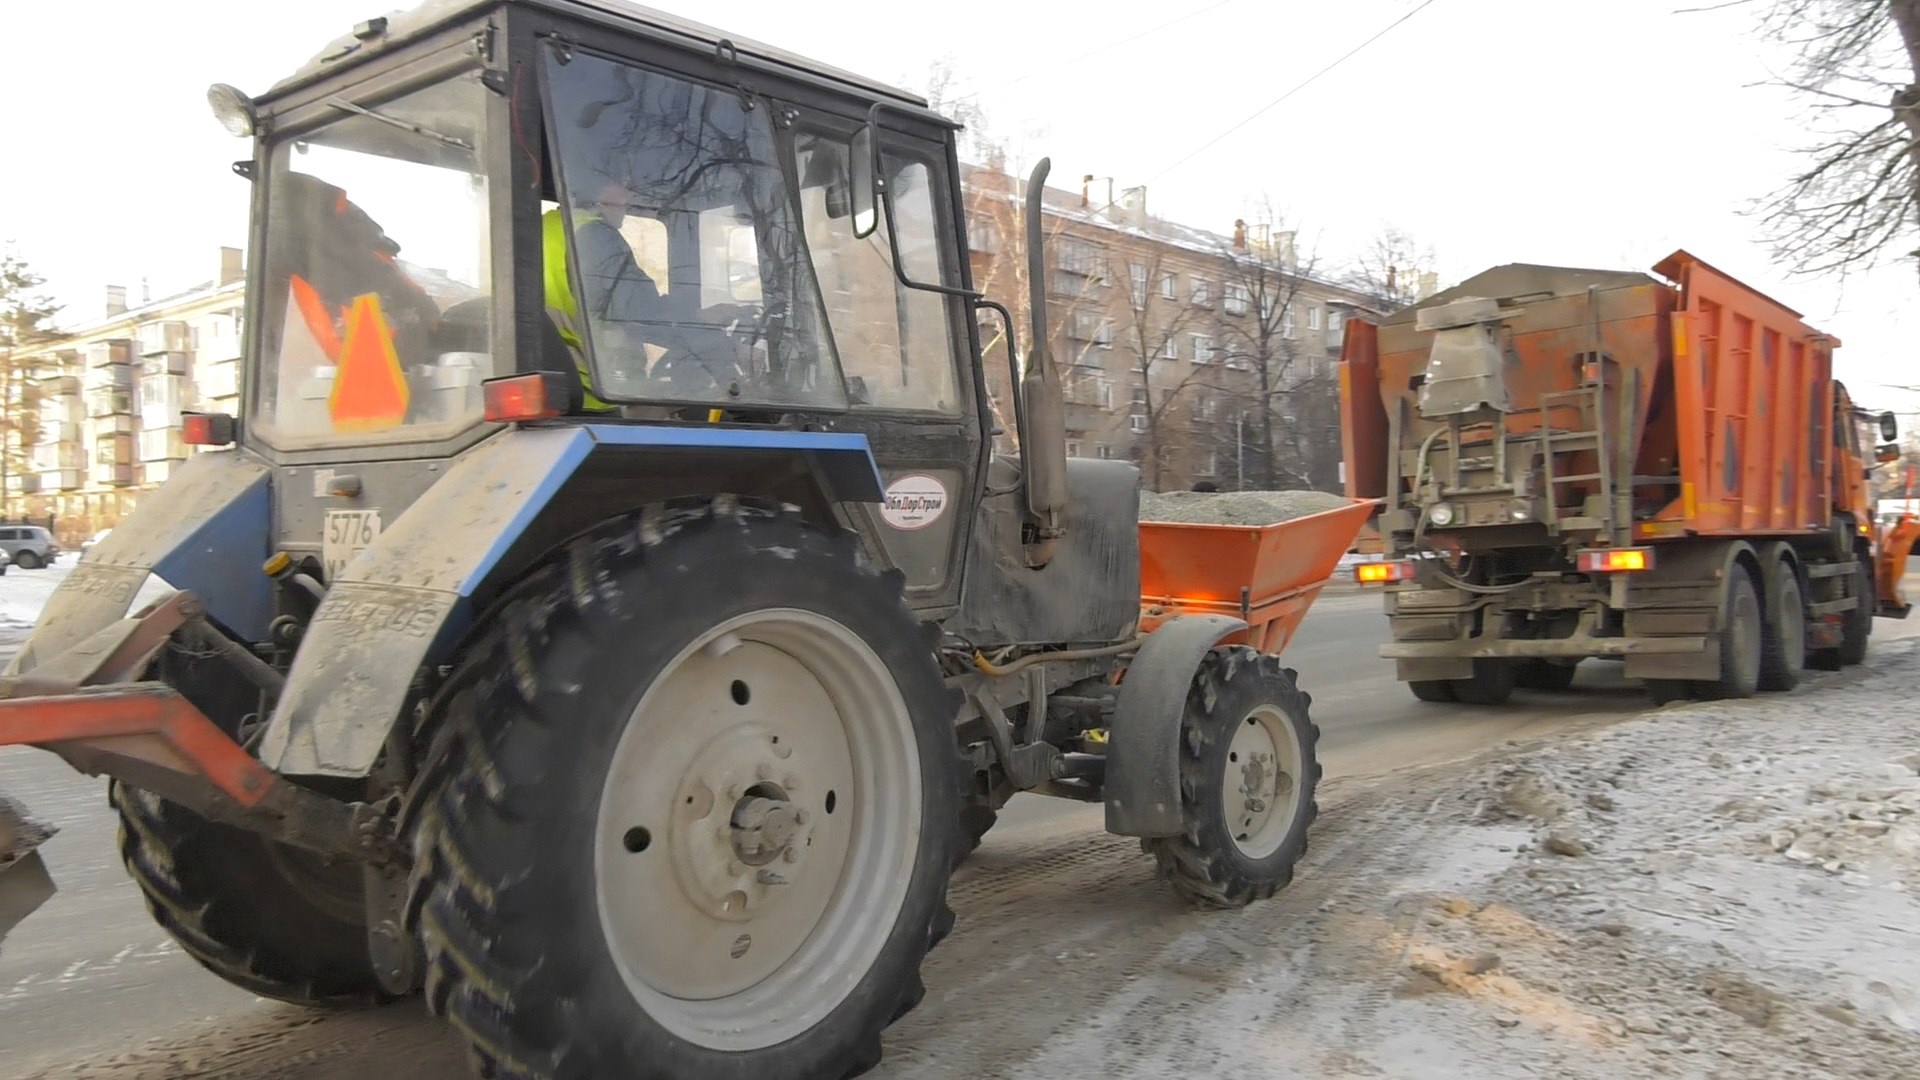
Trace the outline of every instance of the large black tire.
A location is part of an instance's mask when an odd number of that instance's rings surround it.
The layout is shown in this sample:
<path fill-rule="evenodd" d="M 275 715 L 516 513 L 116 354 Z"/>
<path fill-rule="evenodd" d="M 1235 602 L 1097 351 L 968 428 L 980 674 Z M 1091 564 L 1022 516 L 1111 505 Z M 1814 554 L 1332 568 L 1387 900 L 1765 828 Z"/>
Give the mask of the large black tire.
<path fill-rule="evenodd" d="M 1276 658 L 1245 647 L 1216 648 L 1204 659 L 1192 683 L 1182 720 L 1181 792 L 1184 827 L 1180 835 L 1141 841 L 1177 892 L 1203 907 L 1234 908 L 1268 897 L 1291 881 L 1295 867 L 1308 848 L 1308 831 L 1317 811 L 1314 795 L 1321 773 L 1316 750 L 1318 730 L 1309 717 L 1310 697 L 1298 689 L 1293 670 L 1282 668 Z M 1244 761 L 1233 747 L 1244 731 L 1260 736 L 1248 745 L 1271 745 L 1273 762 L 1252 754 Z M 1285 817 L 1250 806 L 1271 776 L 1273 805 L 1287 800 Z M 1229 814 L 1229 794 L 1239 794 L 1238 807 Z"/>
<path fill-rule="evenodd" d="M 44 567 L 44 560 L 31 550 L 22 550 L 12 559 L 13 564 L 25 570 L 32 570 Z"/>
<path fill-rule="evenodd" d="M 1515 685 L 1520 688 L 1548 691 L 1565 691 L 1571 688 L 1577 673 L 1577 664 L 1557 662 L 1543 659 L 1530 659 L 1517 662 L 1515 666 Z"/>
<path fill-rule="evenodd" d="M 1499 658 L 1473 660 L 1473 676 L 1468 679 L 1453 681 L 1452 688 L 1456 700 L 1463 704 L 1492 707 L 1505 704 L 1510 698 L 1515 685 L 1517 665 L 1515 661 Z"/>
<path fill-rule="evenodd" d="M 1744 567 L 1734 566 L 1729 574 L 1719 622 L 1720 648 L 1720 677 L 1717 681 L 1695 683 L 1694 690 L 1696 696 L 1707 699 L 1743 699 L 1753 696 L 1758 688 L 1762 660 L 1763 612 L 1752 574 Z"/>
<path fill-rule="evenodd" d="M 1794 689 L 1802 679 L 1807 661 L 1805 609 L 1796 569 L 1783 559 L 1774 561 L 1768 569 L 1763 621 L 1762 652 L 1757 687 L 1764 691 L 1785 691 Z"/>
<path fill-rule="evenodd" d="M 720 501 L 645 515 L 571 543 L 561 558 L 532 573 L 492 615 L 485 635 L 470 645 L 433 710 L 439 726 L 417 797 L 416 864 L 411 903 L 426 959 L 426 1003 L 462 1032 L 477 1070 L 487 1078 L 845 1078 L 871 1068 L 880 1058 L 880 1032 L 923 996 L 919 970 L 926 952 L 949 931 L 948 877 L 959 846 L 955 697 L 943 686 L 934 643 L 903 603 L 899 573 L 880 574 L 862 565 L 851 535 L 828 535 L 791 514 Z M 885 790 L 918 791 L 909 809 L 920 827 L 893 834 L 902 846 L 892 873 L 847 873 L 817 879 L 830 882 L 816 929 L 757 983 L 703 1001 L 628 975 L 645 949 L 664 948 L 681 929 L 677 907 L 602 902 L 599 889 L 688 888 L 675 861 L 638 875 L 620 870 L 651 854 L 677 858 L 699 835 L 680 819 L 740 830 L 741 803 L 730 817 L 678 810 L 678 788 L 664 791 L 617 769 L 671 768 L 684 777 L 704 777 L 669 737 L 627 748 L 627 730 L 733 740 L 751 689 L 737 675 L 665 727 L 649 692 L 688 687 L 687 671 L 756 649 L 799 666 L 793 638 L 785 650 L 752 636 L 755 618 L 829 619 L 856 651 L 863 687 L 883 684 L 903 707 L 846 710 L 834 694 L 835 716 L 861 716 L 888 734 L 899 760 L 914 763 L 847 785 L 837 819 L 851 835 L 860 823 L 912 820 L 887 816 Z M 729 1047 L 695 1011 L 747 1001 L 747 995 L 777 992 L 787 1014 L 804 1016 L 798 1030 L 781 1031 L 773 1009 L 753 1011 Z M 758 922 L 738 938 L 682 934 L 686 949 L 731 941 L 734 959 L 781 954 Z M 836 810 L 835 793 L 811 773 L 786 807 L 810 806 L 815 817 Z M 785 699 L 770 691 L 753 715 L 778 728 Z M 820 952 L 847 933 L 871 961 L 843 960 L 844 952 Z M 741 624 L 743 640 L 715 634 L 723 626 Z"/>
<path fill-rule="evenodd" d="M 1870 637 L 1877 606 L 1877 596 L 1872 572 L 1867 559 L 1857 558 L 1854 579 L 1854 591 L 1861 599 L 1860 606 L 1848 612 L 1843 623 L 1842 640 L 1836 651 L 1839 664 L 1853 666 L 1864 662 L 1868 654 Z"/>
<path fill-rule="evenodd" d="M 362 1006 L 386 1000 L 370 959 L 365 924 L 363 871 L 356 863 L 328 863 L 303 851 L 270 842 L 256 833 L 212 822 L 176 804 L 116 781 L 109 786 L 109 801 L 120 815 L 119 844 L 122 859 L 156 921 L 201 965 L 224 980 L 260 996 L 306 1006 Z M 209 659 L 197 660 L 175 649 L 164 655 L 155 672 L 234 736 L 240 719 L 258 703 L 254 690 Z"/>
<path fill-rule="evenodd" d="M 1454 680 L 1411 680 L 1407 684 L 1412 694 L 1420 701 L 1432 703 L 1453 703 L 1457 701 L 1453 690 Z"/>

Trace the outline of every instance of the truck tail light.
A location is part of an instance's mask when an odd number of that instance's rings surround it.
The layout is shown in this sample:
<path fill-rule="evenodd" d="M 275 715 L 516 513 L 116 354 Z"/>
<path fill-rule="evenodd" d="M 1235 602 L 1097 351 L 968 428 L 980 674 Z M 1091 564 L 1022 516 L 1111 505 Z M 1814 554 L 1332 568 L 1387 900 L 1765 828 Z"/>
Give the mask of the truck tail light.
<path fill-rule="evenodd" d="M 1399 560 L 1362 563 L 1355 565 L 1355 581 L 1364 584 L 1377 584 L 1410 580 L 1415 576 L 1415 567 L 1411 561 Z"/>
<path fill-rule="evenodd" d="M 231 445 L 236 439 L 236 420 L 234 416 L 220 413 L 183 412 L 182 417 L 182 441 L 188 445 L 215 447 Z"/>
<path fill-rule="evenodd" d="M 1581 550 L 1576 555 L 1577 568 L 1581 571 L 1594 573 L 1646 571 L 1654 566 L 1654 557 L 1652 548 L 1606 548 Z"/>
<path fill-rule="evenodd" d="M 507 423 L 556 418 L 564 414 L 567 399 L 565 375 L 553 372 L 536 372 L 490 379 L 482 382 L 485 419 L 490 422 Z"/>

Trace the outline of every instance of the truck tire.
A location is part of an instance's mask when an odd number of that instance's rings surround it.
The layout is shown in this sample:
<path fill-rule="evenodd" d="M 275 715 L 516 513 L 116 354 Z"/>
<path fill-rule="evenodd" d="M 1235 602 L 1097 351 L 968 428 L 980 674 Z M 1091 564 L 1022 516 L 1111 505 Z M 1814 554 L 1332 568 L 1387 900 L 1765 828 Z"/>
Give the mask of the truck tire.
<path fill-rule="evenodd" d="M 1836 651 L 1839 664 L 1846 666 L 1863 664 L 1868 654 L 1869 644 L 1877 602 L 1877 595 L 1870 565 L 1865 558 L 1857 558 L 1854 579 L 1854 590 L 1861 599 L 1861 605 L 1847 613 L 1843 623 L 1842 640 Z"/>
<path fill-rule="evenodd" d="M 1177 836 L 1142 840 L 1177 893 L 1204 907 L 1234 908 L 1271 896 L 1292 879 L 1295 866 L 1307 850 L 1308 831 L 1317 809 L 1313 796 L 1321 773 L 1316 754 L 1318 731 L 1309 716 L 1310 697 L 1298 689 L 1293 670 L 1282 668 L 1276 658 L 1243 646 L 1211 650 L 1194 677 L 1183 716 L 1180 764 L 1184 831 Z"/>
<path fill-rule="evenodd" d="M 1453 681 L 1452 688 L 1456 700 L 1463 704 L 1486 706 L 1497 706 L 1507 703 L 1515 686 L 1516 662 L 1498 657 L 1473 660 L 1473 676 L 1468 679 Z"/>
<path fill-rule="evenodd" d="M 1785 691 L 1794 689 L 1802 679 L 1807 659 L 1805 610 L 1795 568 L 1782 558 L 1769 566 L 1762 638 L 1762 654 L 1757 686 L 1763 691 Z"/>
<path fill-rule="evenodd" d="M 1720 677 L 1717 681 L 1696 683 L 1694 687 L 1697 696 L 1708 699 L 1741 699 L 1753 696 L 1758 688 L 1762 660 L 1763 614 L 1752 574 L 1737 564 L 1729 574 L 1719 622 L 1720 630 Z"/>
<path fill-rule="evenodd" d="M 363 869 L 356 863 L 331 863 L 308 852 L 269 841 L 257 833 L 217 823 L 144 790 L 114 780 L 109 786 L 109 802 L 119 815 L 119 853 L 153 917 L 195 961 L 224 980 L 260 996 L 304 1006 L 343 1007 L 371 1005 L 390 998 L 380 985 L 368 950 Z M 170 647 L 158 660 L 153 675 L 176 689 L 231 736 L 241 737 L 242 719 L 258 706 L 257 691 L 215 662 Z"/>
<path fill-rule="evenodd" d="M 1530 659 L 1516 662 L 1515 685 L 1520 688 L 1549 691 L 1565 691 L 1571 688 L 1577 672 L 1577 664 L 1563 663 L 1542 659 Z"/>
<path fill-rule="evenodd" d="M 688 1077 L 835 1078 L 859 1074 L 879 1062 L 881 1030 L 922 999 L 921 960 L 953 925 L 945 895 L 958 838 L 957 696 L 945 689 L 929 634 L 902 602 L 902 576 L 865 567 L 852 535 L 829 535 L 791 514 L 725 500 L 655 512 L 589 534 L 522 582 L 500 606 L 436 699 L 436 731 L 411 824 L 417 863 L 408 907 L 424 948 L 427 1005 L 459 1029 L 479 1075 L 502 1078 Z"/>
<path fill-rule="evenodd" d="M 1453 680 L 1413 680 L 1406 683 L 1417 700 L 1432 703 L 1453 703 L 1457 701 L 1453 691 Z"/>

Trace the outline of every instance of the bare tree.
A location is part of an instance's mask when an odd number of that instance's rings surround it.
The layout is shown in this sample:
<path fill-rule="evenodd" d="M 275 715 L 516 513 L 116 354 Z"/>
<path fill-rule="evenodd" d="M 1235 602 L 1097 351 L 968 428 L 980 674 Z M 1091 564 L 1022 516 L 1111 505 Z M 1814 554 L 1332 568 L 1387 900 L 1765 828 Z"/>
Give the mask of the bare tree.
<path fill-rule="evenodd" d="M 58 339 L 61 335 L 50 324 L 60 308 L 39 291 L 44 281 L 10 248 L 0 253 L 0 498 L 4 498 L 12 476 L 27 471 L 33 444 L 39 441 L 40 413 L 37 391 L 27 359 L 22 352 Z"/>
<path fill-rule="evenodd" d="M 1135 445 L 1151 491 L 1160 491 L 1165 481 L 1169 453 L 1181 441 L 1176 431 L 1183 392 L 1207 375 L 1207 367 L 1191 364 L 1180 370 L 1180 343 L 1205 311 L 1192 305 L 1174 289 L 1170 297 L 1166 284 L 1169 270 L 1164 243 L 1152 243 L 1135 246 L 1117 260 L 1123 280 L 1126 347 L 1130 353 L 1130 390 L 1134 397 L 1128 415 L 1140 417 L 1143 428 Z M 1171 364 L 1177 373 L 1171 380 L 1161 374 Z"/>
<path fill-rule="evenodd" d="M 1317 259 L 1309 253 L 1303 260 L 1295 249 L 1297 232 L 1286 228 L 1269 212 L 1255 227 L 1237 223 L 1235 241 L 1220 254 L 1226 277 L 1215 323 L 1216 359 L 1229 371 L 1245 372 L 1244 387 L 1237 395 L 1242 416 L 1240 446 L 1234 447 L 1247 458 L 1242 485 L 1268 488 L 1309 486 L 1310 466 L 1318 452 L 1314 426 L 1285 421 L 1282 416 L 1303 417 L 1315 380 L 1325 377 L 1315 366 L 1324 358 L 1324 330 L 1307 326 L 1303 289 L 1312 279 Z"/>
<path fill-rule="evenodd" d="M 1736 0 L 1716 7 L 1764 3 L 1759 23 L 1763 36 L 1793 44 L 1797 57 L 1783 83 L 1805 97 L 1813 139 L 1803 150 L 1809 163 L 1760 206 L 1778 252 L 1804 274 L 1838 272 L 1873 265 L 1890 252 L 1895 257 L 1920 257 L 1906 246 L 1920 233 L 1920 0 Z"/>
<path fill-rule="evenodd" d="M 1395 311 L 1416 303 L 1421 297 L 1422 278 L 1433 273 L 1437 259 L 1433 248 L 1397 226 L 1387 224 L 1358 256 L 1349 284 L 1376 299 L 1384 311 Z"/>

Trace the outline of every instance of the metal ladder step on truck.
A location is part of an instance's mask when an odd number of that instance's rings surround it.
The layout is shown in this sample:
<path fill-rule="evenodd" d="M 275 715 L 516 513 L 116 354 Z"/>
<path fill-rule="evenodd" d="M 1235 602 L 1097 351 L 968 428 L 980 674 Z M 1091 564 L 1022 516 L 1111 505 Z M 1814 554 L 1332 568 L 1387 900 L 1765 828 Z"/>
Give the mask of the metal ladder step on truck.
<path fill-rule="evenodd" d="M 1659 700 L 1742 697 L 1796 686 L 1806 668 L 1833 669 L 1863 661 L 1875 617 L 1906 618 L 1901 582 L 1920 527 L 1912 515 L 1876 527 L 1871 493 L 1874 469 L 1900 459 L 1894 416 L 1860 409 L 1832 373 L 1837 340 L 1805 324 L 1797 313 L 1681 250 L 1642 273 L 1513 264 L 1496 267 L 1377 323 L 1357 323 L 1342 350 L 1341 397 L 1349 496 L 1378 500 L 1383 560 L 1356 568 L 1361 582 L 1382 585 L 1392 640 L 1380 649 L 1415 696 L 1424 701 L 1498 705 L 1517 687 L 1566 690 L 1583 658 L 1617 660 Z"/>
<path fill-rule="evenodd" d="M 1025 200 L 1035 290 L 1028 358 L 982 355 L 980 317 L 1015 320 L 971 284 L 953 125 L 909 93 L 619 0 L 440 0 L 364 23 L 263 95 L 214 86 L 215 115 L 252 149 L 236 170 L 252 188 L 244 416 L 188 415 L 184 431 L 203 451 L 82 556 L 0 683 L 0 744 L 38 745 L 111 782 L 125 864 L 156 918 L 195 961 L 252 993 L 310 1005 L 377 1002 L 418 992 L 461 1033 L 477 1072 L 492 1077 L 729 1076 L 838 1080 L 875 1064 L 883 1028 L 922 1000 L 921 960 L 949 932 L 948 877 L 1018 790 L 1102 804 L 1109 832 L 1136 837 L 1175 890 L 1205 907 L 1239 907 L 1284 887 L 1305 850 L 1319 772 L 1308 696 L 1277 656 L 1363 523 L 1365 500 L 1265 527 L 1141 524 L 1132 465 L 1065 457 L 1060 379 L 1047 354 L 1039 165 Z M 1012 365 L 1019 452 L 995 453 L 985 364 Z M 46 891 L 21 860 L 0 864 L 0 933 Z M 169 591 L 133 610 L 150 578 Z"/>

